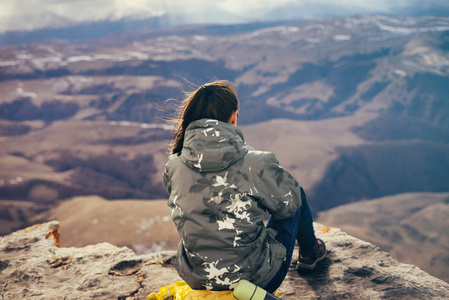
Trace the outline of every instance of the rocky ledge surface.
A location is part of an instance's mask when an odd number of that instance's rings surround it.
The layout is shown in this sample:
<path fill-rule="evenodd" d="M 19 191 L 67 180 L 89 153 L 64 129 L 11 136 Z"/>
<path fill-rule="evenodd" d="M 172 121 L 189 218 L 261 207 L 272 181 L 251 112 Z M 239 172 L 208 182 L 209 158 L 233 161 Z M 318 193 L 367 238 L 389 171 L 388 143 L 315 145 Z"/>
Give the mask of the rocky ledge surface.
<path fill-rule="evenodd" d="M 143 255 L 137 255 L 131 250 L 125 247 L 120 248 L 108 243 L 101 243 L 80 248 L 70 248 L 58 247 L 58 221 L 54 221 L 33 226 L 0 238 L 0 299 L 145 299 L 148 294 L 157 290 L 161 287 L 180 280 L 173 265 L 175 252 L 169 251 Z M 449 299 L 449 284 L 432 276 L 412 265 L 400 263 L 374 245 L 355 238 L 336 228 L 331 228 L 315 223 L 316 235 L 325 241 L 329 251 L 328 257 L 313 272 L 306 274 L 298 274 L 293 267 L 280 289 L 280 298 L 284 300 L 295 299 Z"/>

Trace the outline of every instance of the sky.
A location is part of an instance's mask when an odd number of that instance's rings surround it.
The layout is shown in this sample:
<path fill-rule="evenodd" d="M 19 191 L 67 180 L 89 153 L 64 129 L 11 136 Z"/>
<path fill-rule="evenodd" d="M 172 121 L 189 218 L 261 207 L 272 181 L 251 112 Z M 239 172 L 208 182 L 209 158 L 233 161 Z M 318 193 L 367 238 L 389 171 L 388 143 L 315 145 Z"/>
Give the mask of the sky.
<path fill-rule="evenodd" d="M 294 19 L 327 16 L 346 16 L 358 14 L 393 14 L 412 9 L 418 10 L 439 7 L 449 8 L 449 0 L 316 0 L 193 0 L 189 1 L 181 0 L 0 0 L 0 31 L 21 30 L 30 30 L 48 27 L 64 27 L 81 22 L 109 20 L 116 20 L 126 17 L 147 17 L 168 14 L 176 21 L 176 19 L 191 23 L 237 23 L 257 21 Z"/>

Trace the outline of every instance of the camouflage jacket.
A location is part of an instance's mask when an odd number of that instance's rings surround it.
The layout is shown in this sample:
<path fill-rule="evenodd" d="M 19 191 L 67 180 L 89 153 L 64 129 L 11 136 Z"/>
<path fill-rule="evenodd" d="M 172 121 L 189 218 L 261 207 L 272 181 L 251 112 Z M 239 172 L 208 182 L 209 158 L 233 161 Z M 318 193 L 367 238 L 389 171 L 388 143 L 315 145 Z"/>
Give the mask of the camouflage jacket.
<path fill-rule="evenodd" d="M 163 176 L 165 186 L 169 194 L 168 204 L 171 208 L 172 218 L 178 230 L 181 240 L 178 247 L 177 268 L 179 275 L 194 289 L 230 290 L 241 279 L 246 279 L 262 287 L 269 283 L 279 269 L 286 255 L 286 248 L 275 239 L 276 234 L 274 230 L 265 228 L 263 221 L 266 210 L 277 220 L 292 217 L 301 205 L 301 197 L 298 183 L 278 162 L 273 153 L 250 150 L 244 140 L 243 135 L 238 127 L 217 120 L 201 119 L 190 124 L 186 131 L 182 154 L 170 154 Z"/>

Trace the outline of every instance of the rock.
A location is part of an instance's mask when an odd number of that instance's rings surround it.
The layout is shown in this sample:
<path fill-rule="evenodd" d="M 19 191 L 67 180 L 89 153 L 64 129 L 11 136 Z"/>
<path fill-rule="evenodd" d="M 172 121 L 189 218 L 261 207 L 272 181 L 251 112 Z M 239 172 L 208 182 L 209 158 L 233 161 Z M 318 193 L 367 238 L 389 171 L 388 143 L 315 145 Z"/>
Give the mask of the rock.
<path fill-rule="evenodd" d="M 108 243 L 101 243 L 80 248 L 58 248 L 55 244 L 57 228 L 60 224 L 56 221 L 33 226 L 1 238 L 0 243 L 0 287 L 2 299 L 86 299 L 90 298 L 107 299 L 145 299 L 147 295 L 162 286 L 180 280 L 174 267 L 170 264 L 176 252 L 162 252 L 138 256 L 131 250 L 125 247 L 120 248 Z"/>
<path fill-rule="evenodd" d="M 0 238 L 0 287 L 2 299 L 86 299 L 90 298 L 107 299 L 145 299 L 148 294 L 155 292 L 161 287 L 181 280 L 174 267 L 175 251 L 167 251 L 137 256 L 130 248 L 114 246 L 108 243 L 101 243 L 80 248 L 57 248 L 59 222 L 53 221 L 24 229 Z M 414 266 L 400 263 L 374 245 L 352 237 L 336 228 L 331 228 L 315 223 L 317 236 L 325 241 L 329 252 L 328 257 L 311 273 L 299 274 L 292 267 L 280 289 L 280 299 L 341 299 L 345 298 L 368 299 L 382 299 L 386 298 L 403 299 L 445 299 L 449 298 L 449 284 L 430 275 Z"/>

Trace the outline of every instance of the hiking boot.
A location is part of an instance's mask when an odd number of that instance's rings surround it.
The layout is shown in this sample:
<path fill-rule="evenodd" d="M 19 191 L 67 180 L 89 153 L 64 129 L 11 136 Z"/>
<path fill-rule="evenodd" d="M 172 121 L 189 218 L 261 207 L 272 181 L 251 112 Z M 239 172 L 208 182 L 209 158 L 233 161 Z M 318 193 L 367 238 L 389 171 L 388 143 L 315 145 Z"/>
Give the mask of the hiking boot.
<path fill-rule="evenodd" d="M 326 256 L 326 249 L 325 244 L 321 239 L 317 239 L 317 242 L 314 247 L 311 254 L 310 255 L 306 257 L 302 256 L 302 255 L 300 251 L 299 256 L 297 264 L 297 269 L 300 270 L 302 269 L 307 270 L 313 270 L 318 262 L 323 260 Z"/>

